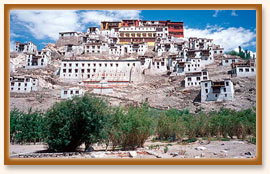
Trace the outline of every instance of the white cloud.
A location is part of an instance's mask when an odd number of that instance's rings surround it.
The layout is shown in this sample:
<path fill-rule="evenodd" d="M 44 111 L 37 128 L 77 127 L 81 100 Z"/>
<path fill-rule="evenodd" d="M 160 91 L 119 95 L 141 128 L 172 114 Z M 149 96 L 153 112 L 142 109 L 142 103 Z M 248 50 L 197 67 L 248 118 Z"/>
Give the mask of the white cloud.
<path fill-rule="evenodd" d="M 139 19 L 141 11 L 139 10 L 102 10 L 100 11 L 87 11 L 80 13 L 82 20 L 83 23 L 92 23 L 96 25 L 100 25 L 100 22 L 103 21 L 119 21 L 123 19 Z"/>
<path fill-rule="evenodd" d="M 24 26 L 28 31 L 25 31 L 30 33 L 37 39 L 44 39 L 48 38 L 53 40 L 57 40 L 59 32 L 72 31 L 83 31 L 86 24 L 90 23 L 94 24 L 98 26 L 100 25 L 100 21 L 106 20 L 110 21 L 114 21 L 124 19 L 139 19 L 141 11 L 137 10 L 115 10 L 83 11 L 82 12 L 73 10 L 41 10 L 37 11 L 33 10 L 11 10 L 11 22 Z"/>
<path fill-rule="evenodd" d="M 238 13 L 237 15 L 236 10 L 232 10 L 231 15 L 232 16 L 238 16 Z"/>
<path fill-rule="evenodd" d="M 251 30 L 240 27 L 239 28 L 231 27 L 226 29 L 221 27 L 215 26 L 207 26 L 206 29 L 198 29 L 185 27 L 184 33 L 186 38 L 187 37 L 194 37 L 209 38 L 213 39 L 213 42 L 217 44 L 221 45 L 224 47 L 225 51 L 231 50 L 238 47 L 239 46 L 245 47 L 254 45 L 254 40 L 256 37 L 256 33 L 252 32 Z"/>
<path fill-rule="evenodd" d="M 43 39 L 47 38 L 55 40 L 59 37 L 58 36 L 59 32 L 68 31 L 79 31 L 83 28 L 80 24 L 78 15 L 77 15 L 76 11 L 68 10 L 41 10 L 37 11 L 33 10 L 13 10 L 11 11 L 11 15 L 12 21 L 13 21 L 26 27 L 33 36 L 38 39 Z"/>

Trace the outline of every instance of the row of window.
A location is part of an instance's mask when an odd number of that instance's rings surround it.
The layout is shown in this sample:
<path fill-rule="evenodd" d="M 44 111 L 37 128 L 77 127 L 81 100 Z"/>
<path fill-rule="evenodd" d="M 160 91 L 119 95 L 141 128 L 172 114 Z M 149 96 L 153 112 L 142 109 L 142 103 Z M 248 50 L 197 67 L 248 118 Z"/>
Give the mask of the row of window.
<path fill-rule="evenodd" d="M 79 90 L 76 90 L 74 93 L 73 90 L 71 90 L 70 93 L 71 95 L 75 93 L 75 94 L 79 94 Z M 68 91 L 66 90 L 64 90 L 64 94 L 67 95 L 68 93 Z"/>
<path fill-rule="evenodd" d="M 153 27 L 122 27 L 121 29 L 126 31 L 127 30 L 139 30 L 137 31 L 145 30 L 143 31 L 150 30 L 155 30 L 155 28 Z"/>
<path fill-rule="evenodd" d="M 250 68 L 239 68 L 239 72 L 244 72 L 245 69 L 245 72 L 250 72 Z M 254 72 L 255 71 L 254 68 L 251 68 L 251 72 Z"/>
<path fill-rule="evenodd" d="M 108 66 L 112 67 L 114 66 L 118 67 L 120 65 L 117 63 L 81 63 L 82 68 L 83 67 L 86 66 L 90 67 L 91 66 L 97 67 L 96 66 L 102 67 L 103 66 L 108 67 Z M 72 63 L 68 63 L 67 65 L 67 63 L 63 63 L 63 67 L 67 67 L 68 64 L 70 68 L 71 66 L 72 68 Z M 137 63 L 126 63 L 124 64 L 128 66 L 128 67 L 132 65 L 133 66 L 137 65 L 135 64 Z M 75 66 L 78 67 L 79 67 L 79 63 L 75 63 Z"/>

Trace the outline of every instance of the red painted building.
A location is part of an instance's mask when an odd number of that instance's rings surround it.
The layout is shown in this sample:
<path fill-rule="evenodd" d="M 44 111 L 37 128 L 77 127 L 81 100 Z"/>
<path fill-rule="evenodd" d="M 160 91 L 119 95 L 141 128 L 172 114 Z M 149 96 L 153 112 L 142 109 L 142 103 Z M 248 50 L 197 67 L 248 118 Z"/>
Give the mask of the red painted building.
<path fill-rule="evenodd" d="M 184 33 L 183 22 L 173 22 L 167 21 L 167 25 L 165 25 L 169 27 L 168 28 L 169 35 L 176 37 L 184 37 Z"/>
<path fill-rule="evenodd" d="M 120 26 L 126 26 L 124 27 L 131 26 L 166 26 L 168 27 L 168 31 L 170 36 L 179 37 L 184 37 L 184 33 L 183 22 L 171 22 L 170 20 L 164 21 L 154 21 L 130 20 L 122 20 L 122 25 Z"/>

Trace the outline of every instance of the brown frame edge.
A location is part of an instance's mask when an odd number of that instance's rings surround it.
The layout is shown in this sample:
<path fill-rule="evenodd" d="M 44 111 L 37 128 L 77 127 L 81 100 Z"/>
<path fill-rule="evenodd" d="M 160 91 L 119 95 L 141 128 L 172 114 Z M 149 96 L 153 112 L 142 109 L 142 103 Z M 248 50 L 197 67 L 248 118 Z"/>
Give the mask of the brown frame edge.
<path fill-rule="evenodd" d="M 262 4 L 5 4 L 4 7 L 4 164 L 7 165 L 262 165 Z M 256 40 L 257 64 L 256 87 L 256 107 L 257 125 L 256 158 L 250 159 L 20 159 L 10 158 L 9 153 L 9 96 L 10 98 L 9 89 L 9 45 L 10 31 L 9 27 L 10 19 L 9 12 L 16 9 L 37 9 L 41 10 L 50 9 L 58 10 L 71 9 L 89 10 L 114 9 L 129 9 L 152 10 L 215 10 L 219 9 L 228 10 L 256 10 Z"/>

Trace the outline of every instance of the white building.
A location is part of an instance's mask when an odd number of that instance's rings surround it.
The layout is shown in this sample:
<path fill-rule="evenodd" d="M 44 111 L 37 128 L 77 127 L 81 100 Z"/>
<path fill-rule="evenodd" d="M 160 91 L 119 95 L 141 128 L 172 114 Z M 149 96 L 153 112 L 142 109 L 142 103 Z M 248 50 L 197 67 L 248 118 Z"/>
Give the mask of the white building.
<path fill-rule="evenodd" d="M 201 59 L 199 58 L 188 58 L 188 60 L 187 58 L 185 62 L 184 59 L 178 59 L 176 64 L 175 67 L 176 65 L 176 70 L 178 75 L 182 75 L 186 73 L 199 72 L 201 72 L 202 67 L 201 66 Z"/>
<path fill-rule="evenodd" d="M 140 81 L 142 77 L 141 62 L 138 60 L 62 60 L 60 74 L 60 78 L 64 80 L 73 81 L 84 81 L 85 84 L 90 83 L 88 84 L 99 82 L 103 79 L 111 83 L 127 83 Z"/>
<path fill-rule="evenodd" d="M 207 70 L 203 70 L 200 72 L 186 73 L 185 76 L 185 87 L 190 87 L 199 86 L 201 85 L 201 81 L 209 80 L 208 72 Z"/>
<path fill-rule="evenodd" d="M 224 48 L 223 48 L 219 45 L 217 45 L 213 44 L 212 49 L 213 47 L 214 55 L 220 55 L 224 54 Z"/>
<path fill-rule="evenodd" d="M 75 96 L 82 96 L 84 93 L 85 92 L 81 89 L 77 87 L 73 87 L 75 88 L 62 89 L 61 92 L 61 99 L 70 99 Z"/>
<path fill-rule="evenodd" d="M 25 67 L 26 69 L 43 68 L 47 66 L 51 60 L 51 52 L 48 50 L 40 50 L 42 51 L 38 51 L 34 54 L 26 54 L 26 60 Z"/>
<path fill-rule="evenodd" d="M 17 77 L 13 76 L 15 77 L 10 77 L 10 92 L 14 92 L 27 93 L 33 91 L 37 91 L 38 84 L 38 80 L 35 78 L 30 77 L 30 76 L 21 77 Z"/>
<path fill-rule="evenodd" d="M 132 43 L 130 44 L 113 44 L 109 45 L 109 55 L 120 56 L 129 55 L 135 53 L 139 56 L 143 56 L 146 52 L 148 48 L 148 45 L 145 43 Z"/>
<path fill-rule="evenodd" d="M 230 79 L 225 79 L 224 81 L 214 82 L 210 80 L 205 81 L 201 81 L 201 102 L 212 101 L 220 101 L 233 100 L 234 96 L 234 91 L 233 84 Z"/>
<path fill-rule="evenodd" d="M 213 42 L 212 44 L 213 39 L 199 38 L 195 37 L 191 37 L 188 39 L 189 45 L 189 49 L 194 50 L 205 50 L 209 49 L 209 46 L 212 46 Z"/>
<path fill-rule="evenodd" d="M 221 64 L 224 66 L 231 66 L 232 63 L 236 63 L 239 62 L 239 58 L 237 56 L 233 56 L 227 55 L 223 57 Z"/>
<path fill-rule="evenodd" d="M 232 77 L 245 77 L 256 76 L 256 67 L 254 61 L 246 61 L 248 62 L 240 63 L 242 62 L 234 63 L 231 64 L 232 68 L 231 73 Z"/>
<path fill-rule="evenodd" d="M 85 43 L 84 45 L 83 43 L 84 49 L 84 53 L 87 54 L 101 54 L 108 51 L 109 49 L 108 44 L 104 42 L 101 42 L 100 40 L 96 40 L 94 41 Z"/>
<path fill-rule="evenodd" d="M 15 51 L 17 52 L 21 52 L 25 53 L 34 54 L 36 51 L 37 50 L 37 46 L 35 44 L 31 42 L 25 43 L 16 42 L 15 45 Z"/>

